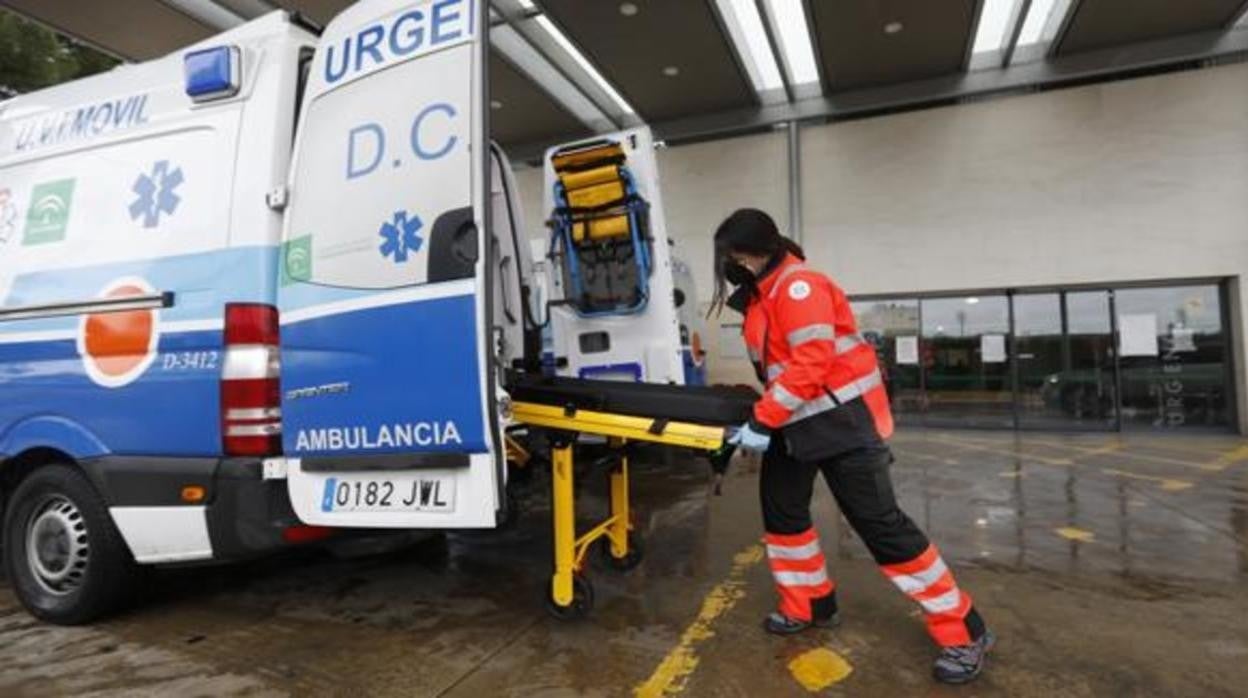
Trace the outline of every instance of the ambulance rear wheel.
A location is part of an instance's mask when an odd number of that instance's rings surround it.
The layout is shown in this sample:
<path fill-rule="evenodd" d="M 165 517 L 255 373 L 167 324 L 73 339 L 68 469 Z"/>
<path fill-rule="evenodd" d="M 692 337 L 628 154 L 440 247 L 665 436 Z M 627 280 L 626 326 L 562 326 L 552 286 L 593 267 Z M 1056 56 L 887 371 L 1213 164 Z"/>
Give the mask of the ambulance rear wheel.
<path fill-rule="evenodd" d="M 552 617 L 562 621 L 579 620 L 589 615 L 594 605 L 594 593 L 592 584 L 584 576 L 576 575 L 573 579 L 573 600 L 568 606 L 562 606 L 556 602 L 548 585 L 546 593 L 546 608 Z"/>
<path fill-rule="evenodd" d="M 55 464 L 38 469 L 25 478 L 11 495 L 3 523 L 3 551 L 5 572 L 18 598 L 29 612 L 41 620 L 62 625 L 84 624 L 115 610 L 128 600 L 140 580 L 139 570 L 109 515 L 105 502 L 82 472 L 72 465 Z"/>

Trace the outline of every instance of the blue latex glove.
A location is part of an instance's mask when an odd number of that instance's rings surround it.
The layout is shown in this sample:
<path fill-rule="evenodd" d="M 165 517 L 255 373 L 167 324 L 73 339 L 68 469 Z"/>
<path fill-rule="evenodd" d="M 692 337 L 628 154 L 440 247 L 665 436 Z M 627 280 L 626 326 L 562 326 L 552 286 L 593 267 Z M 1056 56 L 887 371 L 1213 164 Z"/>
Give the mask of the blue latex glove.
<path fill-rule="evenodd" d="M 748 421 L 727 438 L 728 443 L 736 445 L 745 450 L 753 452 L 765 452 L 769 445 L 771 438 L 770 434 L 762 433 L 754 430 Z"/>

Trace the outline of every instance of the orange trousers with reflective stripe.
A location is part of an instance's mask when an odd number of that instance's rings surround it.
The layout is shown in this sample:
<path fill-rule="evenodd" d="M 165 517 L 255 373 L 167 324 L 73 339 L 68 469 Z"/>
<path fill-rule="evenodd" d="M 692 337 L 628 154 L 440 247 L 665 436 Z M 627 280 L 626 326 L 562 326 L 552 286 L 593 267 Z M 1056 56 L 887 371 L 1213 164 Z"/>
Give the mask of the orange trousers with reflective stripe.
<path fill-rule="evenodd" d="M 887 578 L 922 607 L 929 635 L 941 646 L 966 645 L 983 634 L 985 626 L 969 595 L 961 590 L 935 547 L 913 521 L 898 507 L 888 472 L 892 457 L 886 446 L 854 450 L 820 463 L 803 463 L 787 456 L 779 433 L 764 456 L 760 476 L 760 494 L 768 559 L 779 596 L 779 611 L 790 618 L 805 620 L 824 618 L 837 611 L 834 581 L 828 575 L 827 564 L 809 512 L 815 477 L 821 472 L 847 521 L 863 541 Z"/>

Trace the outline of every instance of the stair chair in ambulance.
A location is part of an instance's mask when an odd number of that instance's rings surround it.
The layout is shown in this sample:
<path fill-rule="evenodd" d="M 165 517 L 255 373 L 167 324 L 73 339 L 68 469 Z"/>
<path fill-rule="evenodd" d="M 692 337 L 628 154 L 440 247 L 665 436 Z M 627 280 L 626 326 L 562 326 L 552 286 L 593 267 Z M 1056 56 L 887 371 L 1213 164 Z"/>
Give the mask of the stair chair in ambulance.
<path fill-rule="evenodd" d="M 639 194 L 623 148 L 618 142 L 597 141 L 556 151 L 551 159 L 556 178 L 554 189 L 555 210 L 548 224 L 552 231 L 550 253 L 558 268 L 562 270 L 566 301 L 582 317 L 631 314 L 643 311 L 649 299 L 649 282 L 652 271 L 652 242 L 649 230 L 649 205 Z"/>

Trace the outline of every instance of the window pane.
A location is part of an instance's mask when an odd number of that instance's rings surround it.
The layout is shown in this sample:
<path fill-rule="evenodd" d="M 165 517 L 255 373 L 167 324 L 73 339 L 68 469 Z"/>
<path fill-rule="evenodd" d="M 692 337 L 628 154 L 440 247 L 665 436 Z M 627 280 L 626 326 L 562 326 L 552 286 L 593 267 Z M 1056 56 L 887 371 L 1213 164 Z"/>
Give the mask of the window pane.
<path fill-rule="evenodd" d="M 860 334 L 875 347 L 894 413 L 901 424 L 911 421 L 922 409 L 917 343 L 919 332 L 919 302 L 913 299 L 892 299 L 881 301 L 859 301 L 851 304 L 857 320 Z"/>
<path fill-rule="evenodd" d="M 1018 363 L 1020 426 L 1061 429 L 1110 429 L 1115 426 L 1113 364 L 1108 291 L 1065 293 L 1067 333 L 1062 331 L 1062 294 L 1056 293 L 1015 296 L 1016 356 Z"/>
<path fill-rule="evenodd" d="M 1012 387 L 1007 353 L 1009 326 L 1008 304 L 1005 296 L 985 296 L 923 300 L 921 305 L 923 333 L 922 353 L 927 372 L 926 379 L 929 423 L 983 426 L 1013 426 Z"/>
<path fill-rule="evenodd" d="M 1124 289 L 1115 293 L 1121 345 L 1125 348 L 1121 360 L 1124 428 L 1170 430 L 1197 427 L 1223 427 L 1229 424 L 1226 343 L 1218 287 L 1211 285 L 1162 288 Z M 1128 336 L 1142 328 L 1155 328 L 1155 341 L 1133 346 L 1134 337 Z"/>

